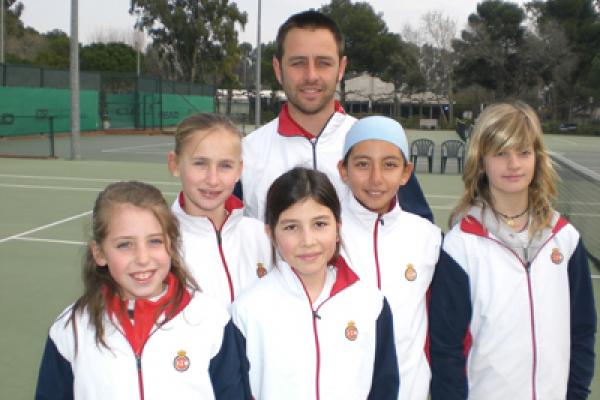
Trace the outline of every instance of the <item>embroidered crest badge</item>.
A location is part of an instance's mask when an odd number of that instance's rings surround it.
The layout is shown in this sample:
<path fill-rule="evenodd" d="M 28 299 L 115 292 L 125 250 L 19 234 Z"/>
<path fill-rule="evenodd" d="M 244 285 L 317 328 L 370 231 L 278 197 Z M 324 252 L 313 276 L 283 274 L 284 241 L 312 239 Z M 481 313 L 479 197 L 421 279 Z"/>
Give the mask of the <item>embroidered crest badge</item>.
<path fill-rule="evenodd" d="M 408 281 L 412 281 L 416 280 L 417 276 L 417 272 L 412 264 L 409 263 L 406 268 L 405 273 L 405 277 Z"/>
<path fill-rule="evenodd" d="M 260 278 L 264 277 L 267 273 L 267 271 L 263 264 L 263 263 L 258 262 L 260 263 L 257 263 L 256 273 L 258 277 L 259 278 Z"/>
<path fill-rule="evenodd" d="M 354 342 L 357 338 L 358 334 L 358 330 L 356 326 L 354 321 L 349 321 L 347 326 L 345 330 L 345 337 L 349 340 Z"/>
<path fill-rule="evenodd" d="M 551 256 L 551 261 L 555 264 L 560 264 L 563 260 L 564 257 L 558 248 L 553 248 Z"/>
<path fill-rule="evenodd" d="M 186 354 L 186 351 L 182 350 L 177 351 L 177 355 L 174 359 L 173 364 L 175 369 L 180 372 L 184 372 L 188 370 L 190 365 L 190 361 Z"/>

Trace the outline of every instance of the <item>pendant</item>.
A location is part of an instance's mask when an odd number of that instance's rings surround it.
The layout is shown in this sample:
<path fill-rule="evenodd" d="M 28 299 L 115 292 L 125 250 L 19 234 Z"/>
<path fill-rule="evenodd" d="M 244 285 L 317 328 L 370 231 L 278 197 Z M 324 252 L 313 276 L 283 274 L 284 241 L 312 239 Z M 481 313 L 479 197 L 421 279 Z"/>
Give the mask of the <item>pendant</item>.
<path fill-rule="evenodd" d="M 515 224 L 514 219 L 510 218 L 508 218 L 507 220 L 506 218 L 506 223 L 508 226 L 512 228 Z"/>

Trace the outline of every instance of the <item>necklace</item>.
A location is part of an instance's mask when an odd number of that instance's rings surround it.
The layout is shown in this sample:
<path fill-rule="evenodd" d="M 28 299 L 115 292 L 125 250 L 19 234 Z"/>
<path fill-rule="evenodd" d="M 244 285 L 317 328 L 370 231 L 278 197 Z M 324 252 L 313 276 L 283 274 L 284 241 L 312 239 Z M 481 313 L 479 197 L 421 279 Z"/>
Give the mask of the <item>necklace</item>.
<path fill-rule="evenodd" d="M 508 226 L 512 228 L 515 224 L 515 219 L 516 219 L 524 215 L 528 212 L 529 207 L 526 207 L 522 212 L 512 216 L 507 215 L 495 210 L 494 211 L 503 218 Z"/>

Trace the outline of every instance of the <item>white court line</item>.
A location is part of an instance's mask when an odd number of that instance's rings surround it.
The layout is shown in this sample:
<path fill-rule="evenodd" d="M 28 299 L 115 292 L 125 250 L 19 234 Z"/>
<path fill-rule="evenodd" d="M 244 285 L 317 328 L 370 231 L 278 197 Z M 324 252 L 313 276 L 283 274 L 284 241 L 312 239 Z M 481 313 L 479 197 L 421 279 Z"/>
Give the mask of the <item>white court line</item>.
<path fill-rule="evenodd" d="M 33 189 L 56 190 L 73 191 L 96 192 L 100 192 L 104 188 L 89 188 L 75 187 L 53 186 L 27 185 L 9 184 L 1 184 L 0 182 L 0 187 L 14 188 L 23 189 Z M 180 192 L 161 192 L 165 195 L 178 195 Z"/>
<path fill-rule="evenodd" d="M 0 177 L 17 178 L 35 179 L 46 180 L 67 180 L 78 181 L 101 182 L 112 182 L 124 180 L 121 178 L 110 179 L 104 178 L 82 178 L 76 177 L 54 176 L 25 175 L 7 174 L 0 174 Z M 152 181 L 154 182 L 147 182 L 154 185 L 180 185 L 180 182 Z"/>
<path fill-rule="evenodd" d="M 10 240 L 16 239 L 29 234 L 37 232 L 41 230 L 73 220 L 89 214 L 93 211 L 90 210 L 85 212 L 57 221 L 36 228 L 14 235 L 1 239 L 0 240 L 0 244 Z"/>
<path fill-rule="evenodd" d="M 431 210 L 432 209 L 441 210 L 451 210 L 455 207 L 453 206 L 434 206 L 430 205 Z"/>
<path fill-rule="evenodd" d="M 155 147 L 168 146 L 172 147 L 174 143 L 168 142 L 170 143 L 162 143 L 150 144 L 134 146 L 121 147 L 109 149 L 102 150 L 101 152 L 107 152 L 105 153 L 115 152 L 119 152 L 128 150 L 132 150 L 144 148 Z"/>
<path fill-rule="evenodd" d="M 61 244 L 83 245 L 86 245 L 86 242 L 76 241 L 60 240 L 54 239 L 32 238 L 22 237 L 18 237 L 13 240 L 29 241 L 34 242 L 54 243 Z"/>
<path fill-rule="evenodd" d="M 592 279 L 600 279 L 600 275 L 591 275 Z"/>

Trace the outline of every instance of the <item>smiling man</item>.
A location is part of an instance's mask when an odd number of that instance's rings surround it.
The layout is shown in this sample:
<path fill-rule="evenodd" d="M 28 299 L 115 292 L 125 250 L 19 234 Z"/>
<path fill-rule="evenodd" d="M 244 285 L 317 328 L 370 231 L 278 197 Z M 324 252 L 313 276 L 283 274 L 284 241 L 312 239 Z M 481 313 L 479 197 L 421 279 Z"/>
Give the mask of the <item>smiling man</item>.
<path fill-rule="evenodd" d="M 244 138 L 243 145 L 244 170 L 242 176 L 243 196 L 247 214 L 263 220 L 266 193 L 272 182 L 283 173 L 295 166 L 302 166 L 320 170 L 326 174 L 339 192 L 344 186 L 337 169 L 337 164 L 341 157 L 345 135 L 356 119 L 348 115 L 335 98 L 336 86 L 344 75 L 348 60 L 344 54 L 344 42 L 341 32 L 333 20 L 317 11 L 310 10 L 291 16 L 279 29 L 276 40 L 277 49 L 273 62 L 274 72 L 286 95 L 288 101 L 284 104 L 278 117 Z M 403 209 L 432 220 L 432 214 L 415 177 L 411 175 L 410 181 L 400 191 L 400 204 Z"/>

